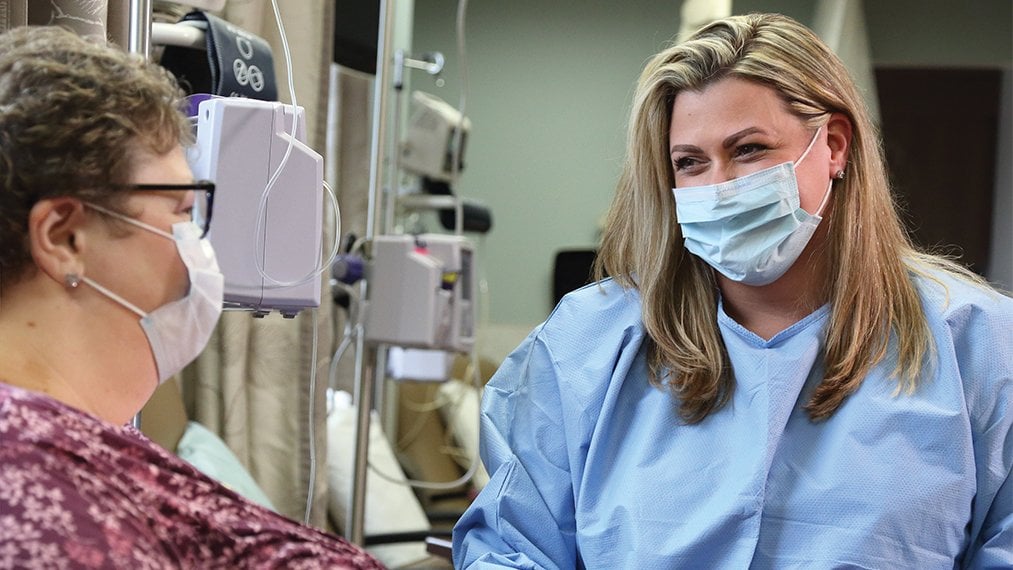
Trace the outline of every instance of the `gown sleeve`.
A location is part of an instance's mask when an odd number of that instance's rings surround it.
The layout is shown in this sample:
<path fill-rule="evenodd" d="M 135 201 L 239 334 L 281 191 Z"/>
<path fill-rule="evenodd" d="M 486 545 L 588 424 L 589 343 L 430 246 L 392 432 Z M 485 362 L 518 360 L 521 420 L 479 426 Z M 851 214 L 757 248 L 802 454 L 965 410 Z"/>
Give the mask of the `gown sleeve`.
<path fill-rule="evenodd" d="M 953 350 L 965 389 L 965 396 L 972 425 L 977 491 L 974 501 L 970 529 L 970 544 L 963 561 L 963 567 L 976 570 L 1013 568 L 1013 428 L 1013 301 L 996 293 L 971 303 L 959 304 L 945 318 L 953 334 Z"/>
<path fill-rule="evenodd" d="M 1013 568 L 1013 465 L 1013 377 L 1007 375 L 999 385 L 991 413 L 978 417 L 983 428 L 976 430 L 975 454 L 978 467 L 977 480 L 978 491 L 974 503 L 971 530 L 971 544 L 965 559 L 965 567 L 976 570 Z M 1013 356 L 1007 348 L 1006 357 L 1013 364 Z"/>
<path fill-rule="evenodd" d="M 1013 568 L 1013 485 L 1008 471 L 1005 480 L 999 489 L 994 501 L 985 517 L 984 524 L 976 544 L 971 553 L 969 568 L 976 570 L 1007 568 Z M 1007 442 L 1007 452 L 1013 447 Z"/>
<path fill-rule="evenodd" d="M 574 493 L 568 460 L 566 429 L 556 367 L 543 327 L 534 331 L 507 359 L 485 388 L 482 407 L 482 459 L 492 478 L 454 528 L 453 553 L 455 568 L 479 568 L 549 569 L 576 567 Z"/>

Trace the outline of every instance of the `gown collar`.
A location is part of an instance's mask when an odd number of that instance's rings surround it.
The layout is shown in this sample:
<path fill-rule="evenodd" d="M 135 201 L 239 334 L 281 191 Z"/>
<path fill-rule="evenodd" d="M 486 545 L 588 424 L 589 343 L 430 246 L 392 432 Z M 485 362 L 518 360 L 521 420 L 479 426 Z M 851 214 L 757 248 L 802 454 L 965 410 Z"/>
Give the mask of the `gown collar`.
<path fill-rule="evenodd" d="M 821 322 L 829 315 L 830 309 L 829 303 L 823 305 L 805 317 L 766 340 L 741 325 L 726 313 L 723 303 L 723 299 L 719 294 L 718 299 L 718 322 L 721 327 L 734 333 L 747 343 L 758 348 L 773 348 L 804 331 L 817 323 Z"/>

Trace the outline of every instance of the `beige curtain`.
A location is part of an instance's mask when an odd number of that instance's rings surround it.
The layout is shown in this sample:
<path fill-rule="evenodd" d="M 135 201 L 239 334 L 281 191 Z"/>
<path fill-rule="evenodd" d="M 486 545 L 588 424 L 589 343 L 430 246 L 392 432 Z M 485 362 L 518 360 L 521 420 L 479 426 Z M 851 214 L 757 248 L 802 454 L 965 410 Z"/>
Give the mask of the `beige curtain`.
<path fill-rule="evenodd" d="M 71 29 L 79 35 L 89 37 L 106 38 L 106 23 L 108 15 L 108 0 L 29 0 L 28 5 L 28 22 L 33 25 L 57 25 Z"/>

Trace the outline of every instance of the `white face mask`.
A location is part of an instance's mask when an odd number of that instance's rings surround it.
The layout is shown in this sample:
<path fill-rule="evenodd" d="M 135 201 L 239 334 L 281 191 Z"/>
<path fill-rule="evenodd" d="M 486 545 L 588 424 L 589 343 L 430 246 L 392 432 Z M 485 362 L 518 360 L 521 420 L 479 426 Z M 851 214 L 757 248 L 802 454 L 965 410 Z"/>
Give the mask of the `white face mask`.
<path fill-rule="evenodd" d="M 174 241 L 181 259 L 187 269 L 190 284 L 188 293 L 182 298 L 168 303 L 148 313 L 87 277 L 82 277 L 82 281 L 117 303 L 137 314 L 154 356 L 160 384 L 177 373 L 198 356 L 207 344 L 222 312 L 224 280 L 218 266 L 212 246 L 207 240 L 200 238 L 201 230 L 194 222 L 181 222 L 173 224 L 171 234 L 153 226 L 93 204 L 87 204 L 91 208 Z"/>

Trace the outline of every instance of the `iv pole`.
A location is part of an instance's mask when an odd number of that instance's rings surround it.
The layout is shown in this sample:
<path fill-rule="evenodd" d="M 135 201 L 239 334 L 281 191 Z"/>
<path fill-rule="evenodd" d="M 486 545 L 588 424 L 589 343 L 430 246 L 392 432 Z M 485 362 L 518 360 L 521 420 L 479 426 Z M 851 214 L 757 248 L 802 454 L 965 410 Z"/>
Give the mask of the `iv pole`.
<path fill-rule="evenodd" d="M 377 71 L 374 89 L 373 120 L 370 166 L 370 191 L 367 210 L 366 242 L 371 243 L 378 233 L 390 230 L 393 226 L 395 204 L 398 200 L 399 154 L 397 147 L 400 124 L 401 98 L 405 68 L 424 70 L 431 75 L 438 75 L 445 65 L 442 53 L 425 54 L 421 59 L 410 58 L 400 49 L 391 56 L 393 29 L 392 0 L 385 0 L 381 4 L 378 40 Z M 351 501 L 346 528 L 346 536 L 353 544 L 365 546 L 364 523 L 370 418 L 374 393 L 381 391 L 386 363 L 387 345 L 366 344 L 361 324 L 355 330 L 355 403 L 357 411 L 357 423 Z M 388 190 L 384 201 L 383 169 L 388 132 L 387 119 L 388 98 L 387 77 L 392 73 L 395 94 L 393 127 L 395 147 L 391 159 Z M 462 214 L 459 200 L 454 205 L 456 211 L 457 235 L 461 234 Z M 368 279 L 360 281 L 359 301 L 367 299 Z"/>
<path fill-rule="evenodd" d="M 346 525 L 346 535 L 350 542 L 360 546 L 365 546 L 364 524 L 370 417 L 373 393 L 377 383 L 378 357 L 378 346 L 367 345 L 361 329 L 355 337 L 355 404 L 357 411 L 357 424 L 350 508 Z M 393 0 L 383 0 L 380 4 L 376 73 L 375 81 L 370 159 L 370 191 L 367 208 L 366 241 L 371 243 L 377 231 L 383 197 L 383 160 L 386 147 L 388 91 L 387 87 L 393 31 Z M 368 280 L 361 280 L 359 294 L 360 302 L 368 298 Z"/>
<path fill-rule="evenodd" d="M 152 22 L 152 0 L 129 0 L 128 15 L 128 36 L 126 44 L 128 53 L 142 55 L 148 60 L 150 56 L 150 33 Z"/>

